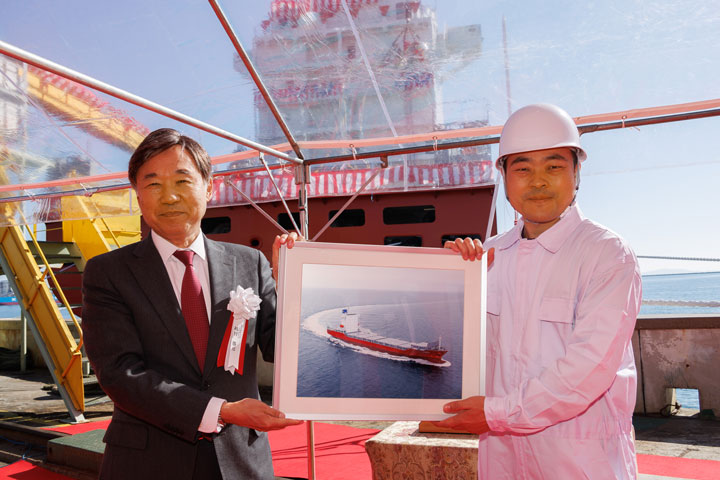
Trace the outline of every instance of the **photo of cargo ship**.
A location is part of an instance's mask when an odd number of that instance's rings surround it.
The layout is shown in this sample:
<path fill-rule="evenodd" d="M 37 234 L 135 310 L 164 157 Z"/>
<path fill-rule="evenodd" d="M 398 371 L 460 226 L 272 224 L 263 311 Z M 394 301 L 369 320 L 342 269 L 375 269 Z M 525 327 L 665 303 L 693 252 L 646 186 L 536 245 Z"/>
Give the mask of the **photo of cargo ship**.
<path fill-rule="evenodd" d="M 327 333 L 339 341 L 398 356 L 420 359 L 439 364 L 444 363 L 443 356 L 448 351 L 441 348 L 441 339 L 435 342 L 414 342 L 382 336 L 359 326 L 359 316 L 354 313 L 349 313 L 346 307 L 342 311 L 342 318 L 338 328 L 327 327 Z"/>
<path fill-rule="evenodd" d="M 431 268 L 397 268 L 357 265 L 304 264 L 303 269 L 297 368 L 297 396 L 312 398 L 452 399 L 461 398 L 464 367 L 464 272 Z"/>

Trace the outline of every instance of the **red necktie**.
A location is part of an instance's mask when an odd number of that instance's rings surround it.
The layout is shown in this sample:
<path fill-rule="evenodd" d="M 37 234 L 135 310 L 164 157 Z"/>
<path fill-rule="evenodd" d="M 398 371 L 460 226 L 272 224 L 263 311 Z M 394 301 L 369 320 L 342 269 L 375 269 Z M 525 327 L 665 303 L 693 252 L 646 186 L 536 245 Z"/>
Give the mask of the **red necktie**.
<path fill-rule="evenodd" d="M 181 307 L 186 324 L 201 371 L 204 365 L 209 333 L 209 325 L 206 306 L 201 284 L 193 266 L 193 262 L 194 252 L 189 250 L 176 250 L 173 255 L 181 261 L 186 267 L 182 283 L 181 296 Z"/>

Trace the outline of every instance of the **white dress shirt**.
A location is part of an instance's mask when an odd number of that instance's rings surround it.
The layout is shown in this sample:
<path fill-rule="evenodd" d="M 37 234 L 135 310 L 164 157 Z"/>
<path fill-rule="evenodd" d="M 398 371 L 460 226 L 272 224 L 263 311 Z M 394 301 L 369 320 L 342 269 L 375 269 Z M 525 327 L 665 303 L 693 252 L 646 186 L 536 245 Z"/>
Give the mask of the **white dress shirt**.
<path fill-rule="evenodd" d="M 172 254 L 177 250 L 192 250 L 195 254 L 193 261 L 194 268 L 201 284 L 207 312 L 208 321 L 211 322 L 211 306 L 209 272 L 203 234 L 199 234 L 188 248 L 180 249 L 153 231 L 151 233 L 153 242 L 161 257 L 168 273 L 179 305 L 181 305 L 181 296 L 182 282 L 186 268 L 184 264 Z M 220 409 L 226 400 L 217 397 L 213 397 L 208 404 L 198 429 L 201 433 L 213 433 L 218 431 L 218 422 Z"/>

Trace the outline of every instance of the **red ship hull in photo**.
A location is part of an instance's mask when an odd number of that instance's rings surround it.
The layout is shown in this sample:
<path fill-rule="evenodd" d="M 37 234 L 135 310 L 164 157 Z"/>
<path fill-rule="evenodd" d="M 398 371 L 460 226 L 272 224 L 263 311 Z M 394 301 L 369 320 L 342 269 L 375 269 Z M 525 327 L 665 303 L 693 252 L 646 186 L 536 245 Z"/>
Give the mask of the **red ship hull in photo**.
<path fill-rule="evenodd" d="M 338 329 L 327 328 L 327 333 L 333 337 L 344 342 L 368 348 L 372 350 L 378 351 L 398 356 L 427 360 L 433 363 L 444 363 L 443 356 L 448 350 L 439 349 L 425 348 L 409 342 L 383 337 L 368 331 L 361 331 L 350 334 Z"/>

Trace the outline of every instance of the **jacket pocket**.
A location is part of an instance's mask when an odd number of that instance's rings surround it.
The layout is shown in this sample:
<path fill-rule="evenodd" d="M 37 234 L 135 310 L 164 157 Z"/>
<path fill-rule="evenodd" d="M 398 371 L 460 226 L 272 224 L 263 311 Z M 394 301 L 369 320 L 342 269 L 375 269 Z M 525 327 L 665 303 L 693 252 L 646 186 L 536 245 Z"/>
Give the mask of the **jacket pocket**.
<path fill-rule="evenodd" d="M 538 317 L 539 319 L 539 342 L 538 347 L 540 351 L 541 365 L 544 367 L 548 367 L 554 364 L 557 360 L 565 355 L 567 347 L 567 343 L 572 334 L 574 327 L 574 304 L 569 299 L 554 297 L 545 297 L 541 303 Z"/>
<path fill-rule="evenodd" d="M 148 434 L 148 430 L 146 426 L 141 424 L 126 422 L 120 422 L 113 420 L 110 424 L 106 433 L 103 439 L 106 444 L 110 445 L 136 449 L 145 449 L 147 445 Z"/>
<path fill-rule="evenodd" d="M 574 303 L 568 299 L 553 297 L 547 297 L 542 300 L 539 312 L 539 319 L 543 321 L 568 324 L 574 324 Z"/>

